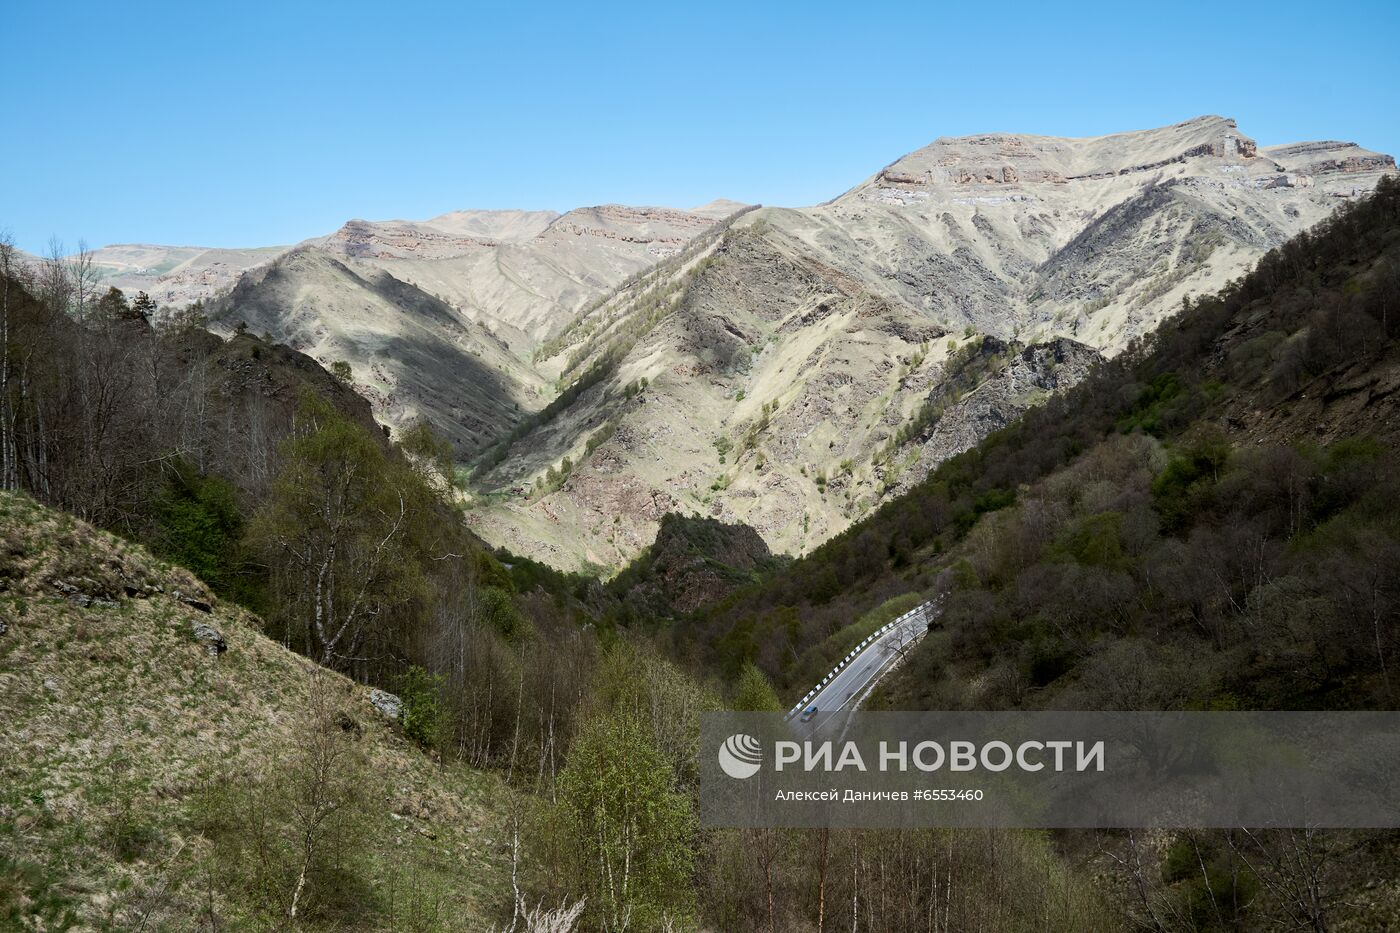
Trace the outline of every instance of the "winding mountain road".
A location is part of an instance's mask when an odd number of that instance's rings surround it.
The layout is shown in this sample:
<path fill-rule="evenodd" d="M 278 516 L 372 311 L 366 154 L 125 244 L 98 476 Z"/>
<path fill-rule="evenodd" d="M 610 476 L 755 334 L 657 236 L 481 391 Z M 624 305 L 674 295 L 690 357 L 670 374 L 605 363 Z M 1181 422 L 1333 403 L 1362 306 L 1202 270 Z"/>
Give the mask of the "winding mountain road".
<path fill-rule="evenodd" d="M 907 649 L 926 633 L 930 623 L 941 611 L 942 595 L 922 604 L 883 627 L 849 654 L 787 714 L 787 719 L 799 735 L 809 739 L 819 737 L 837 719 L 832 714 L 856 709 L 879 678 L 897 663 Z M 805 723 L 801 718 L 805 711 L 816 706 L 817 712 Z"/>

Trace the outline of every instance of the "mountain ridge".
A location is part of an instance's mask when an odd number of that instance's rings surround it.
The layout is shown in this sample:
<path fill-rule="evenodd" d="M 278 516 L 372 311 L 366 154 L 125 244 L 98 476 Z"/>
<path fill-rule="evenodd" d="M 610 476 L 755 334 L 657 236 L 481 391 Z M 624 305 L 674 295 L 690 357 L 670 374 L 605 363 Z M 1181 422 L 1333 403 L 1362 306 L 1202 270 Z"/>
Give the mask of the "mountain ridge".
<path fill-rule="evenodd" d="M 1392 157 L 1336 140 L 1261 146 L 1229 118 L 1209 115 L 1162 127 L 1083 138 L 1006 133 L 943 136 L 898 158 L 824 204 L 806 208 L 746 207 L 719 200 L 690 211 L 605 204 L 566 212 L 455 211 L 424 221 L 353 221 L 240 274 L 238 285 L 211 303 L 217 323 L 263 330 L 328 364 L 343 359 L 382 420 L 398 429 L 425 418 L 476 471 L 471 522 L 488 540 L 568 569 L 620 567 L 652 541 L 660 516 L 671 510 L 753 525 L 775 552 L 799 555 L 919 479 L 928 468 L 1088 372 L 1094 353 L 1110 357 L 1149 333 L 1186 298 L 1218 288 L 1262 255 L 1395 171 Z M 964 367 L 984 337 L 1008 344 L 996 367 Z M 959 396 L 978 389 L 968 374 L 995 383 L 975 417 Z M 1029 362 L 1065 370 L 1013 374 Z"/>
<path fill-rule="evenodd" d="M 1321 219 L 1395 169 L 1393 160 L 1345 143 L 1288 144 L 1275 160 L 1227 118 L 1207 116 L 1160 128 L 1082 140 L 1004 135 L 945 137 L 899 159 L 830 202 L 807 209 L 765 207 L 745 214 L 695 263 L 640 293 L 587 309 L 545 362 L 582 390 L 567 408 L 518 439 L 482 479 L 472 523 L 486 539 L 572 567 L 619 567 L 651 541 L 660 514 L 674 510 L 753 525 L 776 552 L 801 554 L 921 477 L 930 465 L 980 439 L 975 419 L 933 458 L 912 448 L 932 418 L 947 417 L 939 387 L 963 370 L 958 355 L 985 336 L 1031 349 L 1067 339 L 1109 357 L 1152 330 L 1188 296 L 1217 289 L 1269 249 Z M 1023 382 L 981 426 L 1004 424 L 1048 392 Z M 1067 389 L 1093 360 L 1075 351 L 1075 365 L 1050 385 Z M 609 376 L 589 376 L 606 363 Z"/>

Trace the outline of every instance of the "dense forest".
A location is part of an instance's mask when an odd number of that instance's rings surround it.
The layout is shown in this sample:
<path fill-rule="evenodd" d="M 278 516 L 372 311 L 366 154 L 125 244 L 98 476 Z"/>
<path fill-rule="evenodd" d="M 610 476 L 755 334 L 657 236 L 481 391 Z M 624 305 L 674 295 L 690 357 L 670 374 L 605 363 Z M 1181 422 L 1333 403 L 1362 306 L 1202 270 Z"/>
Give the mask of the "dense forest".
<path fill-rule="evenodd" d="M 197 307 L 161 315 L 147 297 L 100 290 L 84 256 L 29 265 L 0 245 L 0 488 L 105 528 L 198 575 L 218 597 L 257 613 L 266 634 L 319 665 L 399 696 L 402 734 L 433 759 L 492 771 L 512 790 L 498 805 L 512 889 L 499 891 L 500 928 L 515 930 L 942 930 L 1332 928 L 1364 916 L 1359 886 L 1392 878 L 1397 851 L 1389 834 L 1107 833 L 713 831 L 695 818 L 698 715 L 708 709 L 779 710 L 868 632 L 933 592 L 948 593 L 943 621 L 875 698 L 886 707 L 1155 709 L 1393 708 L 1400 683 L 1396 422 L 1390 395 L 1400 363 L 1400 185 L 1392 177 L 1319 228 L 1275 250 L 1221 294 L 1189 300 L 1176 317 L 1066 395 L 1052 399 L 802 560 L 774 561 L 754 535 L 708 522 L 668 521 L 664 541 L 608 585 L 489 550 L 463 526 L 449 451 L 422 425 L 391 438 L 344 379 L 299 353 L 248 333 L 211 335 Z M 238 922 L 256 928 L 387 928 L 391 908 L 364 894 L 355 832 L 328 833 L 315 850 L 336 871 L 288 873 L 258 854 L 277 830 L 212 821 L 201 831 L 228 842 L 210 856 L 243 897 Z M 319 732 L 321 792 L 356 782 Z M 18 917 L 16 887 L 0 884 L 0 919 Z M 455 929 L 452 917 L 434 915 L 421 929 Z M 265 809 L 296 821 L 297 802 Z"/>

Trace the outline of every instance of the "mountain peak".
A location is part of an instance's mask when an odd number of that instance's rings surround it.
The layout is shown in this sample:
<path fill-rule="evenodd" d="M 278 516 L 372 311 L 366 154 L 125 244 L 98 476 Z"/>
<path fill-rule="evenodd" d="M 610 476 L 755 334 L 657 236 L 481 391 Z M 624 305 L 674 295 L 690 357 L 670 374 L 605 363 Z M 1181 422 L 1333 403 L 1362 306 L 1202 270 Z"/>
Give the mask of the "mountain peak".
<path fill-rule="evenodd" d="M 1239 161 L 1254 159 L 1259 149 L 1254 140 L 1239 133 L 1235 119 L 1208 115 L 1159 128 L 1080 138 L 998 133 L 942 138 L 893 162 L 856 191 L 884 185 L 946 188 L 989 184 L 1022 186 L 1040 183 L 1060 184 L 1158 170 L 1199 157 Z"/>

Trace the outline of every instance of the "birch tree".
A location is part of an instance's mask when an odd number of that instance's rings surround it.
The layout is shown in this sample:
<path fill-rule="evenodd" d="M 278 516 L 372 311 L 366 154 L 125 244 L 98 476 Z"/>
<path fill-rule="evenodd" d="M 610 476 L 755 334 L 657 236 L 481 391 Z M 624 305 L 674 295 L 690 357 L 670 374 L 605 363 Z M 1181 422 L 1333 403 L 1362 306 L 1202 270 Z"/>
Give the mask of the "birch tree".
<path fill-rule="evenodd" d="M 270 569 L 275 616 L 283 626 L 284 641 L 330 668 L 366 671 L 392 627 L 409 621 L 423 593 L 422 522 L 430 506 L 431 493 L 411 468 L 394 460 L 369 432 L 319 398 L 303 398 L 297 431 L 283 446 L 284 467 L 254 521 L 250 537 Z"/>
<path fill-rule="evenodd" d="M 630 930 L 654 930 L 693 911 L 689 886 L 694 860 L 694 817 L 686 797 L 674 789 L 672 766 L 653 741 L 650 727 L 628 713 L 606 713 L 585 725 L 559 778 L 558 826 L 563 834 L 569 874 L 582 889 L 572 893 L 586 897 L 589 924 L 608 933 Z"/>
<path fill-rule="evenodd" d="M 12 491 L 18 488 L 18 451 L 15 426 L 15 409 L 11 393 L 11 315 L 12 291 L 18 292 L 16 281 L 20 272 L 17 250 L 8 234 L 0 234 L 0 489 Z"/>

